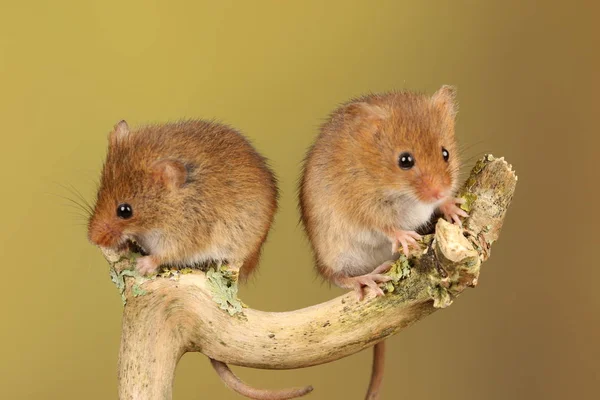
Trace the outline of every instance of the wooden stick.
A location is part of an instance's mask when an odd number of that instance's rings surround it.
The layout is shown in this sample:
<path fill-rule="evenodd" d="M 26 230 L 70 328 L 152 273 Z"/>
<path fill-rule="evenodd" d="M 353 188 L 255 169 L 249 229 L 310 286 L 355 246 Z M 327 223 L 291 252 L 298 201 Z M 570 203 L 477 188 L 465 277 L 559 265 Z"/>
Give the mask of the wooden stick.
<path fill-rule="evenodd" d="M 386 285 L 386 297 L 369 296 L 361 302 L 353 291 L 324 303 L 291 312 L 265 312 L 243 307 L 237 296 L 237 283 L 225 268 L 207 272 L 170 270 L 151 278 L 140 277 L 132 270 L 136 257 L 123 257 L 108 250 L 102 250 L 111 265 L 111 275 L 125 301 L 119 365 L 119 395 L 121 399 L 171 399 L 175 367 L 181 356 L 188 351 L 201 352 L 212 359 L 235 365 L 266 369 L 289 369 L 306 367 L 334 361 L 370 347 L 416 322 L 440 308 L 447 307 L 465 288 L 476 286 L 481 263 L 489 257 L 491 244 L 497 239 L 508 207 L 514 193 L 517 179 L 510 165 L 489 155 L 477 162 L 460 195 L 467 201 L 463 206 L 470 214 L 462 228 L 442 220 L 437 221 L 435 234 L 424 237 L 422 249 L 409 259 L 403 257 L 390 269 L 395 281 Z"/>

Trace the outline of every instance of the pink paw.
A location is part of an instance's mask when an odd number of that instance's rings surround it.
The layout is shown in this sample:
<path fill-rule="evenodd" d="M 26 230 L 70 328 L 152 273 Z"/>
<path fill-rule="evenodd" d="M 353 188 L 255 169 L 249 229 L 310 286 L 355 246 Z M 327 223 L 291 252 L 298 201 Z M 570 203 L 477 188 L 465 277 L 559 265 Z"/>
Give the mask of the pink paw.
<path fill-rule="evenodd" d="M 463 204 L 466 200 L 459 198 L 451 198 L 448 200 L 439 207 L 440 211 L 444 214 L 445 219 L 449 222 L 453 222 L 462 227 L 462 222 L 459 217 L 469 217 L 468 213 L 460 208 L 455 204 Z"/>
<path fill-rule="evenodd" d="M 352 282 L 353 288 L 358 294 L 359 300 L 363 300 L 364 296 L 364 288 L 370 288 L 374 292 L 376 296 L 383 296 L 384 294 L 383 290 L 379 286 L 380 283 L 384 283 L 393 280 L 391 276 L 373 273 L 363 275 L 351 278 Z"/>
<path fill-rule="evenodd" d="M 151 256 L 145 256 L 137 259 L 136 264 L 136 269 L 140 275 L 144 276 L 145 275 L 149 275 L 156 272 L 160 264 Z"/>
<path fill-rule="evenodd" d="M 422 238 L 419 234 L 414 231 L 409 231 L 399 230 L 394 232 L 394 236 L 392 239 L 392 253 L 395 254 L 398 250 L 400 244 L 402 247 L 402 249 L 405 255 L 409 256 L 409 246 L 418 247 L 417 239 L 418 241 Z"/>
<path fill-rule="evenodd" d="M 358 294 L 359 300 L 363 300 L 364 296 L 364 289 L 368 287 L 368 288 L 372 289 L 376 296 L 383 296 L 384 294 L 383 290 L 378 285 L 392 280 L 392 276 L 385 275 L 381 274 L 389 269 L 393 263 L 392 261 L 387 261 L 379 266 L 372 272 L 368 274 L 352 277 L 346 277 L 338 279 L 336 283 L 342 287 L 355 290 Z"/>

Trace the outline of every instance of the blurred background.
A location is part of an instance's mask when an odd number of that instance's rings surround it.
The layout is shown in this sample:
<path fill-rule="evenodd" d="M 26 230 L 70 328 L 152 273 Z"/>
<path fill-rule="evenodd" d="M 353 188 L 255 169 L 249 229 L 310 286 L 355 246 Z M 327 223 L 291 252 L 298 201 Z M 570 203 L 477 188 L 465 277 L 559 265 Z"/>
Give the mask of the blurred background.
<path fill-rule="evenodd" d="M 600 325 L 598 212 L 595 208 L 598 190 L 598 111 L 599 105 L 598 8 L 590 2 L 456 1 L 413 2 L 401 1 L 219 1 L 90 1 L 2 1 L 0 8 L 0 188 L 1 194 L 0 251 L 3 274 L 0 340 L 0 397 L 7 399 L 116 399 L 116 370 L 122 306 L 101 253 L 87 242 L 85 223 L 61 196 L 72 197 L 70 186 L 92 201 L 107 143 L 107 133 L 118 120 L 125 119 L 132 125 L 189 117 L 218 119 L 241 129 L 270 160 L 279 177 L 282 194 L 280 209 L 257 276 L 240 293 L 244 301 L 256 308 L 276 311 L 291 310 L 324 301 L 342 293 L 316 278 L 307 243 L 299 226 L 295 195 L 302 157 L 326 115 L 341 102 L 371 90 L 410 89 L 431 93 L 443 84 L 457 85 L 460 105 L 458 133 L 468 168 L 484 152 L 506 157 L 519 174 L 519 184 L 499 242 L 482 270 L 479 286 L 464 293 L 449 309 L 438 312 L 390 339 L 383 399 L 597 399 Z M 362 399 L 370 376 L 370 350 L 334 363 L 295 371 L 267 371 L 233 368 L 244 380 L 257 387 L 276 388 L 312 383 L 316 389 L 310 399 Z M 240 399 L 223 386 L 202 354 L 186 354 L 178 365 L 173 399 Z"/>

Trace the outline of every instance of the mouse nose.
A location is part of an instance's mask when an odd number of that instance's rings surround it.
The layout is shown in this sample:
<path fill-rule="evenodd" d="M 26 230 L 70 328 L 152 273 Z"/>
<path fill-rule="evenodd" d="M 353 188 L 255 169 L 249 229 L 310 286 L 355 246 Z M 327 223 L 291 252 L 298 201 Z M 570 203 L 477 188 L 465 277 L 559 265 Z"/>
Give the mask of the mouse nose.
<path fill-rule="evenodd" d="M 445 191 L 439 181 L 429 176 L 423 176 L 420 182 L 419 189 L 419 193 L 422 201 L 429 202 L 435 202 L 443 199 L 446 195 Z"/>
<path fill-rule="evenodd" d="M 100 222 L 100 223 L 94 221 L 90 225 L 89 229 L 88 236 L 91 242 L 99 246 L 104 247 L 114 247 L 118 242 L 121 236 L 121 232 L 119 230 L 107 223 Z"/>
<path fill-rule="evenodd" d="M 435 200 L 439 200 L 443 198 L 444 196 L 441 190 L 437 187 L 430 187 L 424 190 L 425 197 L 435 201 Z"/>

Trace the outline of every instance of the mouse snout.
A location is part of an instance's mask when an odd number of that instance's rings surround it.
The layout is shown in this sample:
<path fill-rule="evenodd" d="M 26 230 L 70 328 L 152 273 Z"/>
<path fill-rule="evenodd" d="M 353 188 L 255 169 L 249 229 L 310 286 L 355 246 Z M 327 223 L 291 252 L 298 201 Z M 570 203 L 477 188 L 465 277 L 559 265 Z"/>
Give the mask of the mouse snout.
<path fill-rule="evenodd" d="M 121 238 L 122 234 L 121 230 L 109 223 L 93 221 L 90 225 L 88 235 L 91 242 L 99 246 L 111 248 L 117 246 Z"/>
<path fill-rule="evenodd" d="M 420 200 L 427 203 L 434 203 L 439 201 L 443 199 L 448 196 L 447 190 L 444 184 L 441 179 L 435 177 L 430 175 L 424 175 L 420 177 L 417 183 L 417 194 Z"/>

